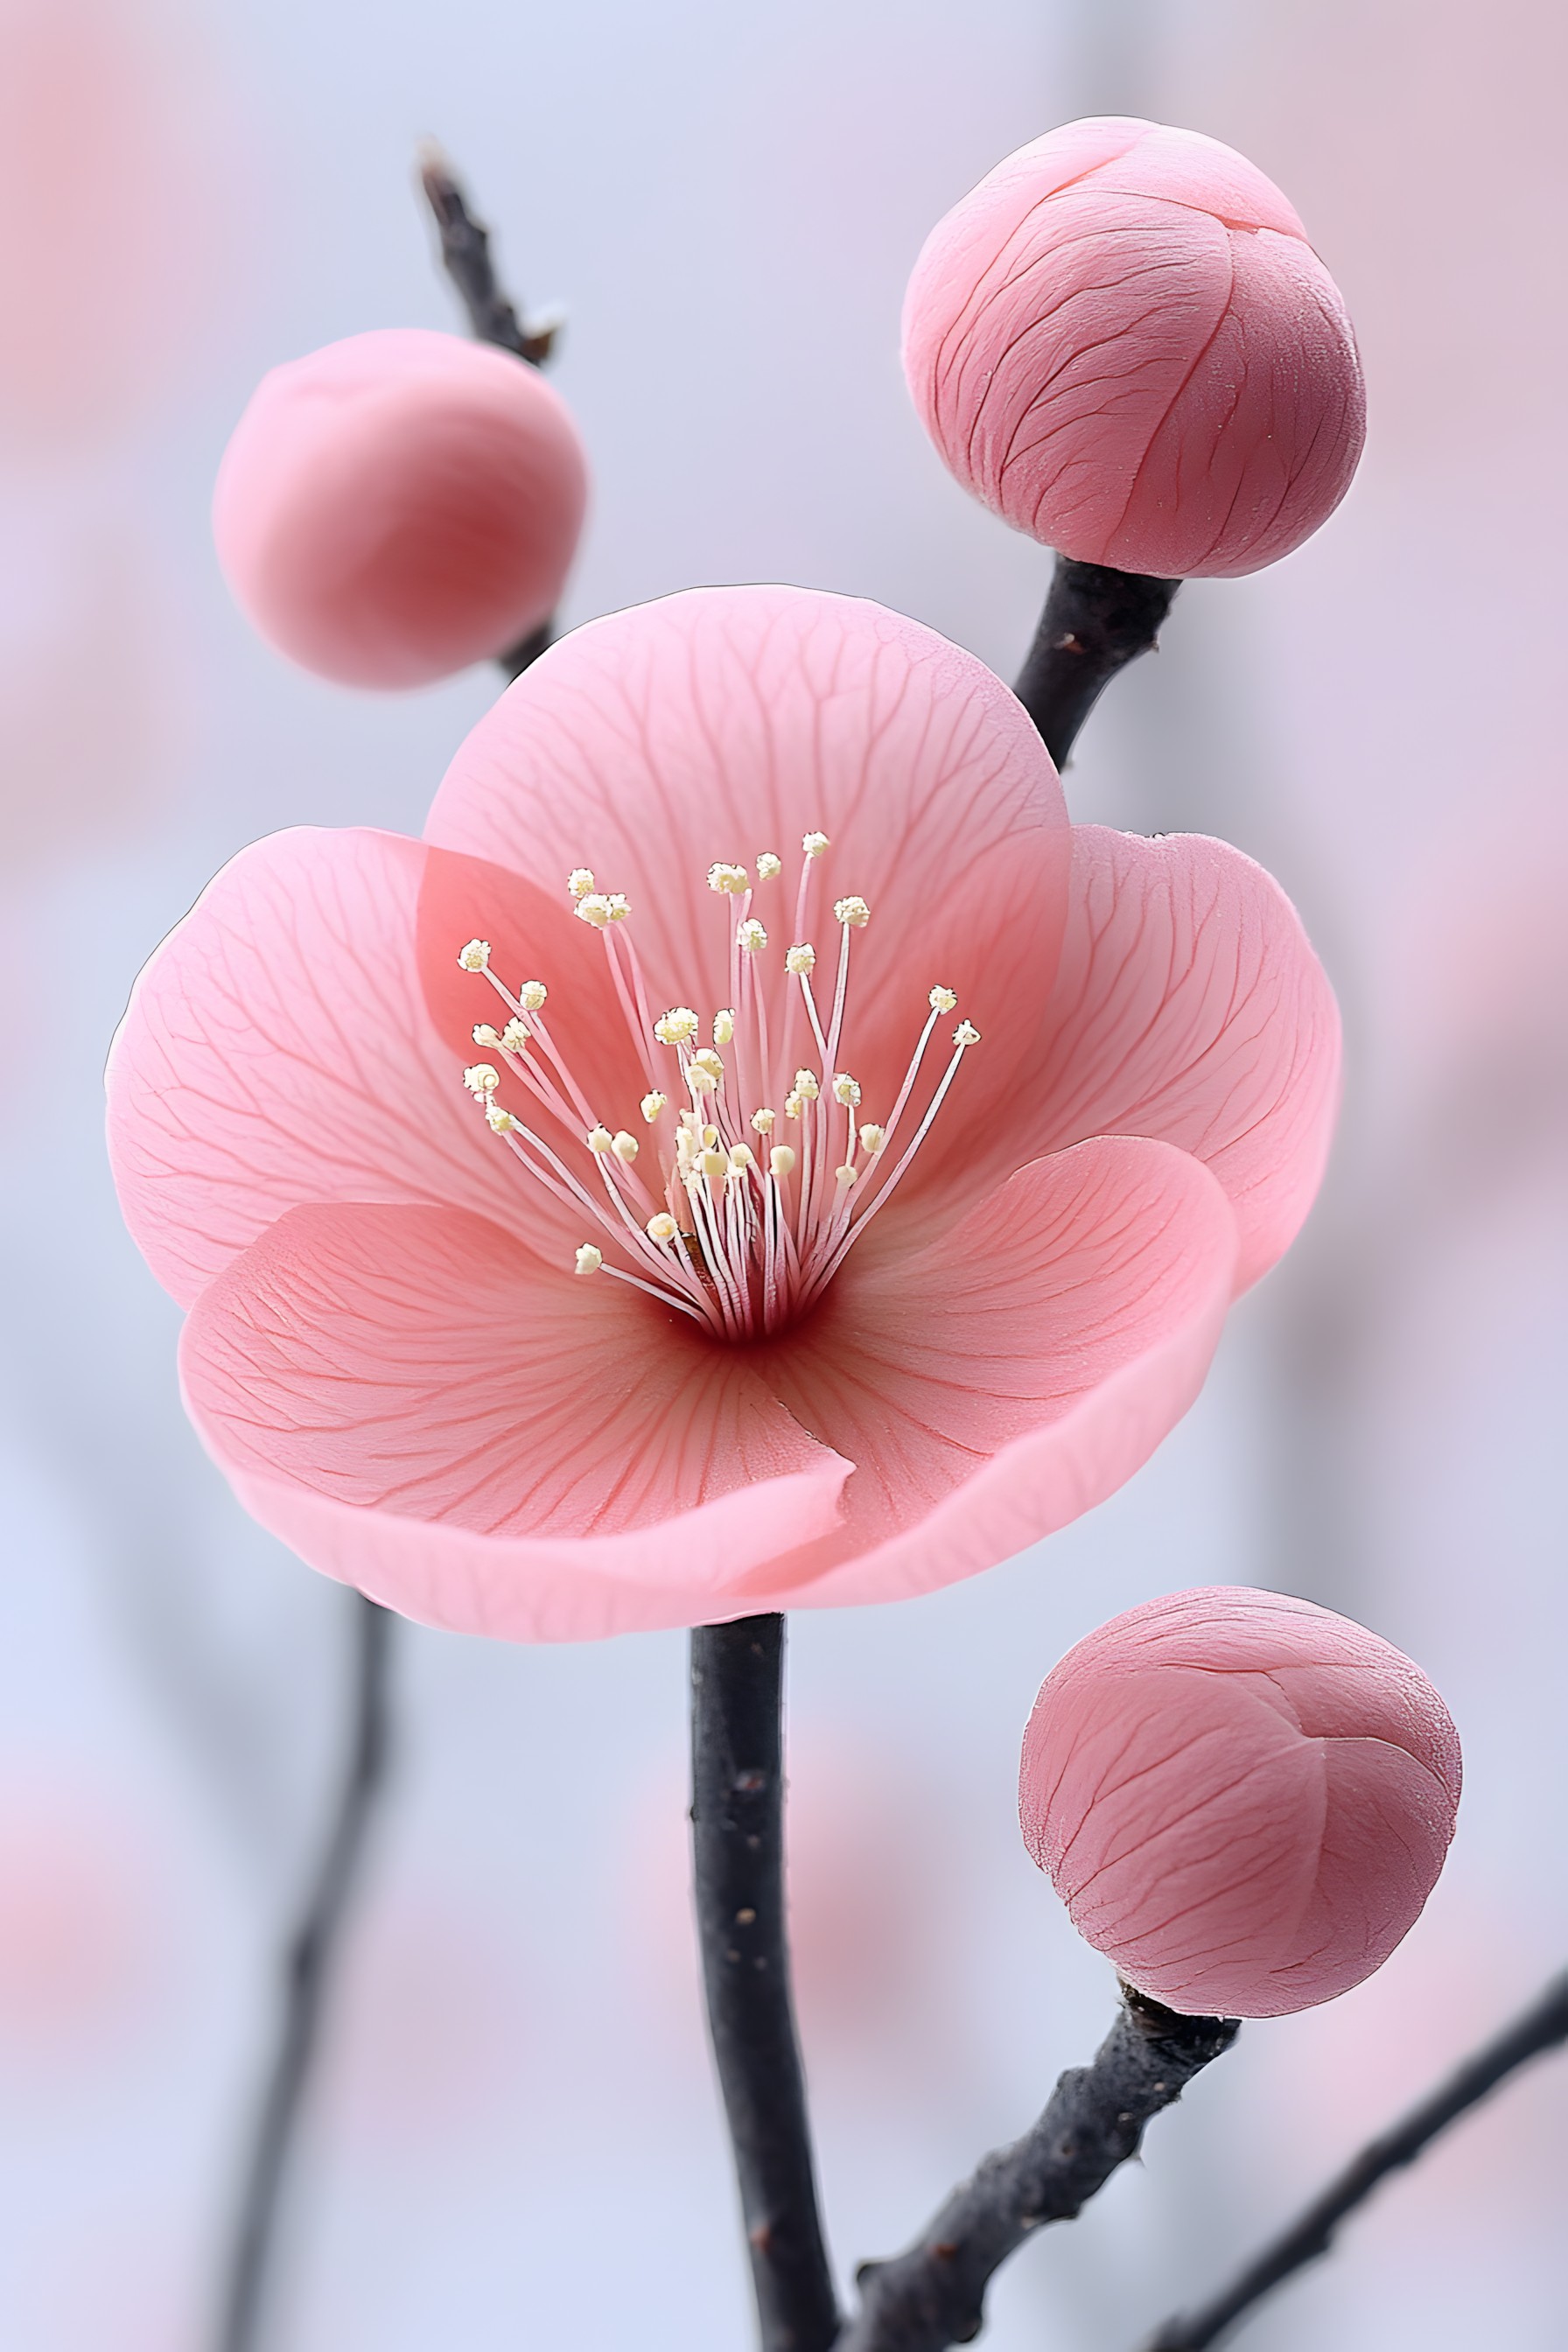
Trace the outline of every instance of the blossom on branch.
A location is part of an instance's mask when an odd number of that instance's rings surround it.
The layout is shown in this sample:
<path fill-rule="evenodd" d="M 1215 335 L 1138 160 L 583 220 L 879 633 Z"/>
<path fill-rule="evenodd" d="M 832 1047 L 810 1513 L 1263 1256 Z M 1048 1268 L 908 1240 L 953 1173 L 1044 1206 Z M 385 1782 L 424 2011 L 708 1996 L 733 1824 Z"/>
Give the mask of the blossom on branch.
<path fill-rule="evenodd" d="M 1136 1470 L 1196 1394 L 1231 1297 L 1288 1246 L 1316 1190 L 1334 1112 L 1339 1034 L 1331 992 L 1288 901 L 1257 866 L 1218 842 L 1069 827 L 1056 773 L 1022 708 L 980 662 L 875 604 L 792 589 L 694 591 L 595 623 L 560 643 L 504 695 L 457 754 L 420 842 L 373 831 L 283 833 L 236 857 L 143 971 L 110 1057 L 110 1147 L 126 1219 L 160 1279 L 191 1309 L 181 1352 L 188 1409 L 247 1508 L 312 1563 L 421 1621 L 520 1639 L 566 1638 L 914 1594 L 990 1567 L 1095 1505 Z"/>
<path fill-rule="evenodd" d="M 1249 573 L 1290 551 L 1324 522 L 1348 489 L 1364 439 L 1364 393 L 1352 332 L 1342 299 L 1292 207 L 1260 171 L 1225 144 L 1194 132 L 1118 117 L 1082 120 L 1051 131 L 1003 161 L 932 230 L 913 269 L 903 312 L 904 366 L 912 398 L 939 454 L 962 485 L 1013 526 L 1076 560 L 1167 578 Z"/>
<path fill-rule="evenodd" d="M 562 591 L 581 530 L 586 498 L 586 464 L 570 411 L 533 366 L 506 352 L 428 330 L 380 330 L 350 337 L 269 372 L 257 390 L 228 444 L 215 491 L 214 528 L 220 562 L 234 595 L 260 635 L 300 666 L 344 684 L 385 688 L 417 687 L 515 647 L 548 619 Z"/>
<path fill-rule="evenodd" d="M 1019 1807 L 1026 1846 L 1056 1886 L 1080 1933 L 1139 1990 L 1182 2013 L 1261 2017 L 1292 2013 L 1336 1997 L 1373 1973 L 1413 1926 L 1439 1874 L 1453 1832 L 1462 1776 L 1458 1736 L 1440 1695 L 1407 1656 L 1359 1624 L 1303 1600 L 1240 1587 L 1185 1591 L 1123 1612 L 1076 1644 L 1043 1684 L 1024 1738 Z"/>

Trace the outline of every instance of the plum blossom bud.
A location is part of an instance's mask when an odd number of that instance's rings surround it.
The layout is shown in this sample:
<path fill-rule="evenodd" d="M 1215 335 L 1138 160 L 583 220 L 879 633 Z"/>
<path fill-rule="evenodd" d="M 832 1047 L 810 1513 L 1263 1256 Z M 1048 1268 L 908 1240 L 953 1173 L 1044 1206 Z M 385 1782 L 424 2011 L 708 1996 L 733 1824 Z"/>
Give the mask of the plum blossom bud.
<path fill-rule="evenodd" d="M 586 498 L 586 469 L 577 433 L 563 403 L 532 366 L 500 350 L 433 331 L 393 330 L 358 334 L 276 369 L 264 378 L 237 426 L 219 471 L 213 518 L 219 561 L 238 604 L 266 640 L 307 668 L 342 683 L 376 688 L 416 687 L 503 652 L 531 634 L 555 607 L 576 545 Z"/>
<path fill-rule="evenodd" d="M 1223 1586 L 1184 1592 L 1139 1606 L 1104 1624 L 1068 1654 L 1043 1685 L 1025 1734 L 1019 1798 L 1024 1839 L 1085 1937 L 1133 1986 L 1183 2013 L 1259 2017 L 1296 2012 L 1341 1994 L 1376 1970 L 1415 1923 L 1437 1877 L 1452 1834 L 1461 1780 L 1459 1742 L 1442 1698 L 1408 1658 L 1362 1626 L 1298 1598 Z"/>
<path fill-rule="evenodd" d="M 1322 524 L 1347 490 L 1363 444 L 1365 397 L 1345 305 L 1290 205 L 1261 172 L 1226 146 L 1200 134 L 1127 118 L 1092 118 L 1051 131 L 1000 163 L 931 232 L 911 274 L 902 319 L 905 375 L 926 429 L 958 481 L 1010 524 L 1074 559 L 1168 578 L 1248 573 L 1290 551 Z"/>

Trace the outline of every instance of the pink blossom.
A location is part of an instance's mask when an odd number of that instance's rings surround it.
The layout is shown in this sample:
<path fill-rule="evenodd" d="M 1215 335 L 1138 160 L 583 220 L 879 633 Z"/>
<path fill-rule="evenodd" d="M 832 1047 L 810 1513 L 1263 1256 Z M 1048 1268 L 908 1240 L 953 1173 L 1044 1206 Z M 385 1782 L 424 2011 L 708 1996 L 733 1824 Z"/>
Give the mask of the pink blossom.
<path fill-rule="evenodd" d="M 266 375 L 229 441 L 215 491 L 214 527 L 220 561 L 235 597 L 263 637 L 304 667 L 343 683 L 382 688 L 415 687 L 505 651 L 525 638 L 553 611 L 575 548 L 586 500 L 586 464 L 568 410 L 537 370 L 509 353 L 447 334 L 406 329 L 364 333 L 328 346 Z"/>
<path fill-rule="evenodd" d="M 1182 1592 L 1123 1612 L 1077 1644 L 1045 1680 L 1025 1734 L 1019 1805 L 1026 1846 L 1055 1884 L 1080 1933 L 1141 1990 L 1184 2013 L 1274 2016 L 1310 2008 L 1352 1988 L 1380 1967 L 1415 1923 L 1438 1875 L 1452 1835 L 1461 1781 L 1458 1739 L 1442 1698 L 1409 1658 L 1360 1625 L 1303 1600 L 1223 1586 Z"/>
<path fill-rule="evenodd" d="M 125 1216 L 157 1275 L 191 1311 L 181 1356 L 188 1409 L 247 1507 L 312 1563 L 423 1621 L 519 1638 L 561 1638 L 916 1593 L 994 1564 L 1094 1505 L 1134 1471 L 1194 1398 L 1231 1297 L 1286 1247 L 1314 1194 L 1332 1120 L 1339 1044 L 1331 995 L 1289 903 L 1257 866 L 1220 843 L 1069 828 L 1057 775 L 1020 706 L 984 666 L 924 628 L 868 604 L 788 588 L 696 591 L 596 622 L 561 642 L 502 697 L 457 754 L 420 844 L 388 833 L 294 830 L 257 844 L 226 868 L 143 972 L 110 1057 L 110 1146 Z"/>
<path fill-rule="evenodd" d="M 1353 337 L 1342 299 L 1287 200 L 1254 165 L 1214 139 L 1129 118 L 1091 118 L 1051 131 L 1000 163 L 931 233 L 910 280 L 903 321 L 905 375 L 925 426 L 955 478 L 1007 522 L 1072 558 L 1169 578 L 1249 573 L 1293 550 L 1326 520 L 1347 490 L 1364 439 L 1364 396 Z"/>

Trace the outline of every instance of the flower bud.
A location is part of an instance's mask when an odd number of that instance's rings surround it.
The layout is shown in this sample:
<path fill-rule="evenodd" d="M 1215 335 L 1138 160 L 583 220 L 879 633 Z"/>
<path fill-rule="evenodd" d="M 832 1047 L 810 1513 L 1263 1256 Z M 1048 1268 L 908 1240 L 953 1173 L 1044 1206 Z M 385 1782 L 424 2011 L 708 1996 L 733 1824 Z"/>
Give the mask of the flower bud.
<path fill-rule="evenodd" d="M 1094 118 L 1047 133 L 999 163 L 931 233 L 911 276 L 902 319 L 905 375 L 926 429 L 958 481 L 1010 524 L 1075 559 L 1164 577 L 1238 575 L 1254 571 L 1293 550 L 1322 523 L 1346 492 L 1363 443 L 1365 398 L 1345 306 L 1293 210 L 1265 175 L 1230 148 L 1200 134 L 1126 118 Z"/>
<path fill-rule="evenodd" d="M 537 370 L 508 352 L 433 331 L 398 330 L 362 333 L 271 371 L 258 386 L 232 436 L 218 475 L 213 518 L 219 561 L 237 601 L 266 640 L 305 667 L 342 683 L 380 688 L 416 687 L 507 650 L 532 633 L 553 611 L 574 551 L 587 495 L 584 457 L 568 410 Z"/>
<path fill-rule="evenodd" d="M 1461 1780 L 1458 1738 L 1439 1695 L 1406 1656 L 1360 1625 L 1304 1601 L 1239 1588 L 1206 1588 L 1153 1601 L 1111 1620 L 1071 1650 L 1044 1682 L 1025 1734 L 1019 1799 L 1025 1841 L 1085 1937 L 1136 1988 L 1182 2013 L 1275 2016 L 1311 2007 L 1355 1986 L 1380 1966 L 1415 1922 L 1438 1875 L 1452 1833 Z"/>

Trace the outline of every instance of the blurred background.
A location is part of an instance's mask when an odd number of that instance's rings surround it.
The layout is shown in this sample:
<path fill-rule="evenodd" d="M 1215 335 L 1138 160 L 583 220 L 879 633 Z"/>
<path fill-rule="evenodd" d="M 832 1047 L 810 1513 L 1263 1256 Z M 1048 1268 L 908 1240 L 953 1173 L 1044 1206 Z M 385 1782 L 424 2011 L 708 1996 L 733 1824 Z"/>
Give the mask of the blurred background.
<path fill-rule="evenodd" d="M 1140 829 L 1216 831 L 1270 865 L 1294 894 L 1341 991 L 1350 1034 L 1343 1132 L 1321 1202 L 1293 1256 L 1235 1315 L 1201 1403 L 1112 1503 L 1034 1553 L 962 1588 L 899 1609 L 803 1615 L 792 1626 L 793 1861 L 804 2029 L 839 2261 L 900 2244 L 984 2147 L 1029 2121 L 1061 2066 L 1087 2056 L 1111 2009 L 1107 1967 L 1079 1943 L 1024 1853 L 1014 1819 L 1020 1727 L 1040 1678 L 1096 1622 L 1185 1583 L 1254 1581 L 1348 1610 L 1409 1651 L 1449 1698 L 1465 1742 L 1468 1787 L 1448 1872 L 1418 1929 L 1381 1975 L 1330 2009 L 1249 2029 L 1075 2229 L 1047 2233 L 1004 2275 L 992 2311 L 995 2352 L 1131 2352 L 1162 2312 L 1211 2284 L 1370 2130 L 1527 1995 L 1568 1948 L 1562 1792 L 1568 1787 L 1562 1505 L 1567 887 L 1558 551 L 1568 526 L 1561 92 L 1568 20 L 1551 0 L 0 0 L 0 2337 L 18 2352 L 202 2352 L 270 2024 L 276 1951 L 313 1859 L 343 1730 L 352 1605 L 239 1513 L 183 1419 L 174 1389 L 176 1316 L 123 1234 L 106 1172 L 100 1071 L 141 961 L 234 850 L 298 821 L 415 830 L 455 746 L 499 688 L 490 671 L 405 698 L 340 691 L 287 667 L 246 631 L 216 572 L 206 524 L 229 428 L 261 373 L 328 340 L 371 326 L 459 322 L 432 259 L 411 159 L 434 132 L 497 230 L 507 279 L 570 314 L 554 375 L 587 438 L 595 499 L 569 620 L 696 583 L 779 579 L 866 593 L 918 614 L 1009 674 L 1034 623 L 1049 558 L 969 505 L 930 452 L 896 362 L 904 278 L 927 229 L 1002 154 L 1053 123 L 1094 110 L 1152 114 L 1240 146 L 1283 184 L 1351 306 L 1371 380 L 1367 456 L 1344 508 L 1274 571 L 1184 590 L 1159 655 L 1127 677 L 1092 721 L 1067 781 L 1074 814 Z M 276 2352 L 738 2347 L 749 2339 L 746 2284 L 697 1992 L 685 1886 L 684 1641 L 515 1651 L 401 1628 L 395 1757 L 286 2220 Z M 1562 2351 L 1563 2060 L 1543 2063 L 1389 2189 L 1243 2340 L 1259 2352 Z"/>

